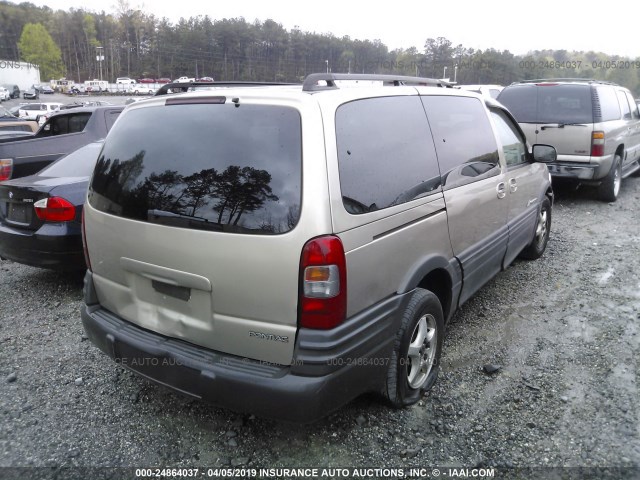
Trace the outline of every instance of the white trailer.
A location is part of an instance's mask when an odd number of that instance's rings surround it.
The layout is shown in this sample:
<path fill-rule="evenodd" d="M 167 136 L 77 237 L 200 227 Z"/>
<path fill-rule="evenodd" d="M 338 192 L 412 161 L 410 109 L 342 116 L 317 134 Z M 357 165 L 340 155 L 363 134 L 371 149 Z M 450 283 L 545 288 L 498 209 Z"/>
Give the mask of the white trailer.
<path fill-rule="evenodd" d="M 33 84 L 41 84 L 39 66 L 26 62 L 7 60 L 0 60 L 0 85 L 8 84 L 13 85 L 18 85 L 21 91 L 28 90 Z"/>

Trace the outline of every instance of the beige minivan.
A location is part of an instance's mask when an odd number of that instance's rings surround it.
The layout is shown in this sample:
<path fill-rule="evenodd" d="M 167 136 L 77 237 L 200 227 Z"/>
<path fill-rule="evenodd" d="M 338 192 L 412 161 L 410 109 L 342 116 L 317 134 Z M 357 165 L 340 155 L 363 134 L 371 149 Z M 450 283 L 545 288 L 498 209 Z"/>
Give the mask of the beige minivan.
<path fill-rule="evenodd" d="M 630 91 L 622 86 L 606 82 L 584 79 L 546 79 L 514 83 L 502 90 L 498 98 L 513 114 L 531 143 L 542 143 L 554 146 L 557 151 L 557 161 L 548 165 L 553 178 L 575 181 L 598 187 L 598 195 L 604 201 L 613 202 L 617 199 L 623 178 L 640 172 L 640 111 Z"/>
<path fill-rule="evenodd" d="M 84 236 L 88 267 L 82 320 L 89 339 L 119 364 L 179 392 L 235 410 L 303 422 L 319 418 L 365 392 L 381 392 L 395 408 L 413 404 L 436 381 L 446 322 L 458 307 L 518 256 L 535 260 L 544 253 L 549 237 L 553 196 L 546 162 L 556 159 L 553 147 L 538 145 L 529 148 L 517 123 L 501 105 L 477 94 L 443 87 L 438 80 L 378 75 L 313 74 L 300 85 L 231 85 L 165 96 L 172 84 L 165 85 L 150 99 L 131 104 L 119 117 L 106 139 L 93 174 L 84 211 Z M 362 87 L 338 88 L 337 81 L 371 81 Z"/>

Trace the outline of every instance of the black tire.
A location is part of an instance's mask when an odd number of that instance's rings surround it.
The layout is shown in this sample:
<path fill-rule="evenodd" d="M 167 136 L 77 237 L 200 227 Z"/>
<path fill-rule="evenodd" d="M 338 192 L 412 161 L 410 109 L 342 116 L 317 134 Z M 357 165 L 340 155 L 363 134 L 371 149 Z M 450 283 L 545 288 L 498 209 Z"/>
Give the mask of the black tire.
<path fill-rule="evenodd" d="M 40 120 L 40 116 L 36 116 L 35 121 L 37 123 L 39 123 Z"/>
<path fill-rule="evenodd" d="M 602 180 L 601 184 L 598 188 L 598 195 L 601 200 L 607 202 L 615 202 L 620 191 L 622 176 L 622 162 L 620 156 L 616 155 L 610 171 Z"/>
<path fill-rule="evenodd" d="M 552 214 L 551 209 L 551 204 L 549 199 L 545 197 L 541 204 L 537 219 L 534 237 L 529 245 L 523 249 L 519 256 L 522 258 L 530 260 L 535 260 L 541 257 L 544 253 L 549 239 L 551 226 L 551 218 Z"/>
<path fill-rule="evenodd" d="M 432 388 L 437 378 L 444 334 L 444 319 L 441 305 L 437 297 L 432 292 L 422 289 L 416 289 L 412 295 L 403 314 L 401 326 L 396 335 L 395 343 L 387 378 L 385 396 L 394 407 L 400 408 L 414 404 L 419 400 L 422 394 Z"/>

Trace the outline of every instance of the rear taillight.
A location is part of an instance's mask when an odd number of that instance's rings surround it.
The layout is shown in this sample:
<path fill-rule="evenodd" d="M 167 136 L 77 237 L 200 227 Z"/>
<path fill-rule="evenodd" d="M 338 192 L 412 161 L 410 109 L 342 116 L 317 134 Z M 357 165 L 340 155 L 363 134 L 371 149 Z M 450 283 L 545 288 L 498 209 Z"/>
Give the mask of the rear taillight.
<path fill-rule="evenodd" d="M 35 212 L 39 219 L 46 221 L 57 222 L 65 222 L 75 220 L 75 206 L 65 199 L 60 197 L 48 197 L 40 200 L 34 203 Z"/>
<path fill-rule="evenodd" d="M 13 159 L 0 159 L 0 181 L 2 181 L 10 179 L 12 175 L 13 165 Z"/>
<path fill-rule="evenodd" d="M 84 210 L 83 208 L 81 216 L 82 232 L 82 240 L 84 256 L 86 265 L 89 270 L 91 270 L 91 265 L 89 255 L 86 238 L 85 221 L 85 215 Z"/>
<path fill-rule="evenodd" d="M 605 135 L 603 131 L 595 131 L 592 133 L 591 152 L 591 156 L 604 156 L 605 139 Z"/>
<path fill-rule="evenodd" d="M 340 239 L 334 236 L 327 236 L 314 239 L 306 243 L 302 251 L 300 266 L 300 301 L 299 324 L 302 327 L 318 329 L 331 329 L 344 321 L 346 314 L 347 293 L 346 272 L 346 262 L 343 245 Z"/>

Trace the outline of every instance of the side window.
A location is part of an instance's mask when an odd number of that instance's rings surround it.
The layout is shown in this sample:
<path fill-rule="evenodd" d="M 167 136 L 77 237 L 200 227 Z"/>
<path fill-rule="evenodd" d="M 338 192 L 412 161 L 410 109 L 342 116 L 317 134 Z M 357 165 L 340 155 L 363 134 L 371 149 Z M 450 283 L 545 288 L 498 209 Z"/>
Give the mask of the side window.
<path fill-rule="evenodd" d="M 105 113 L 106 117 L 105 118 L 106 121 L 107 131 L 109 131 L 120 114 L 122 112 L 118 111 L 109 111 Z"/>
<path fill-rule="evenodd" d="M 600 121 L 607 122 L 605 121 L 620 120 L 620 107 L 614 89 L 610 86 L 601 86 L 597 87 L 597 96 L 600 106 L 601 117 Z"/>
<path fill-rule="evenodd" d="M 75 133 L 82 132 L 84 129 L 91 116 L 91 113 L 86 112 L 75 115 L 68 116 L 69 120 L 68 121 L 68 133 Z"/>
<path fill-rule="evenodd" d="M 506 161 L 507 167 L 515 165 L 522 164 L 527 162 L 526 151 L 526 146 L 519 133 L 513 124 L 512 120 L 501 110 L 495 109 L 491 109 L 491 115 L 497 130 L 501 145 Z"/>
<path fill-rule="evenodd" d="M 623 119 L 628 120 L 632 118 L 631 111 L 629 104 L 626 97 L 625 92 L 621 91 L 622 90 L 618 90 L 616 91 L 622 112 L 623 116 Z"/>
<path fill-rule="evenodd" d="M 50 135 L 53 136 L 69 133 L 69 116 L 58 116 L 60 117 L 55 117 L 51 119 L 50 124 Z"/>
<path fill-rule="evenodd" d="M 481 100 L 477 98 L 449 96 L 423 96 L 422 100 L 431 126 L 442 176 L 443 187 L 447 189 L 456 187 L 496 175 L 500 172 L 499 157 L 494 133 Z"/>
<path fill-rule="evenodd" d="M 54 136 L 62 134 L 67 133 L 68 123 L 66 117 L 62 116 L 58 116 L 50 119 L 45 123 L 35 135 L 37 138 Z"/>
<path fill-rule="evenodd" d="M 640 119 L 640 113 L 638 110 L 638 106 L 630 92 L 626 91 L 625 90 L 625 94 L 631 108 L 632 119 L 636 120 Z"/>
<path fill-rule="evenodd" d="M 418 97 L 390 97 L 366 99 L 350 102 L 339 107 L 336 112 L 336 136 L 341 190 L 345 209 L 352 214 L 362 214 L 389 207 L 423 197 L 440 190 L 440 173 L 428 124 L 423 108 Z"/>

